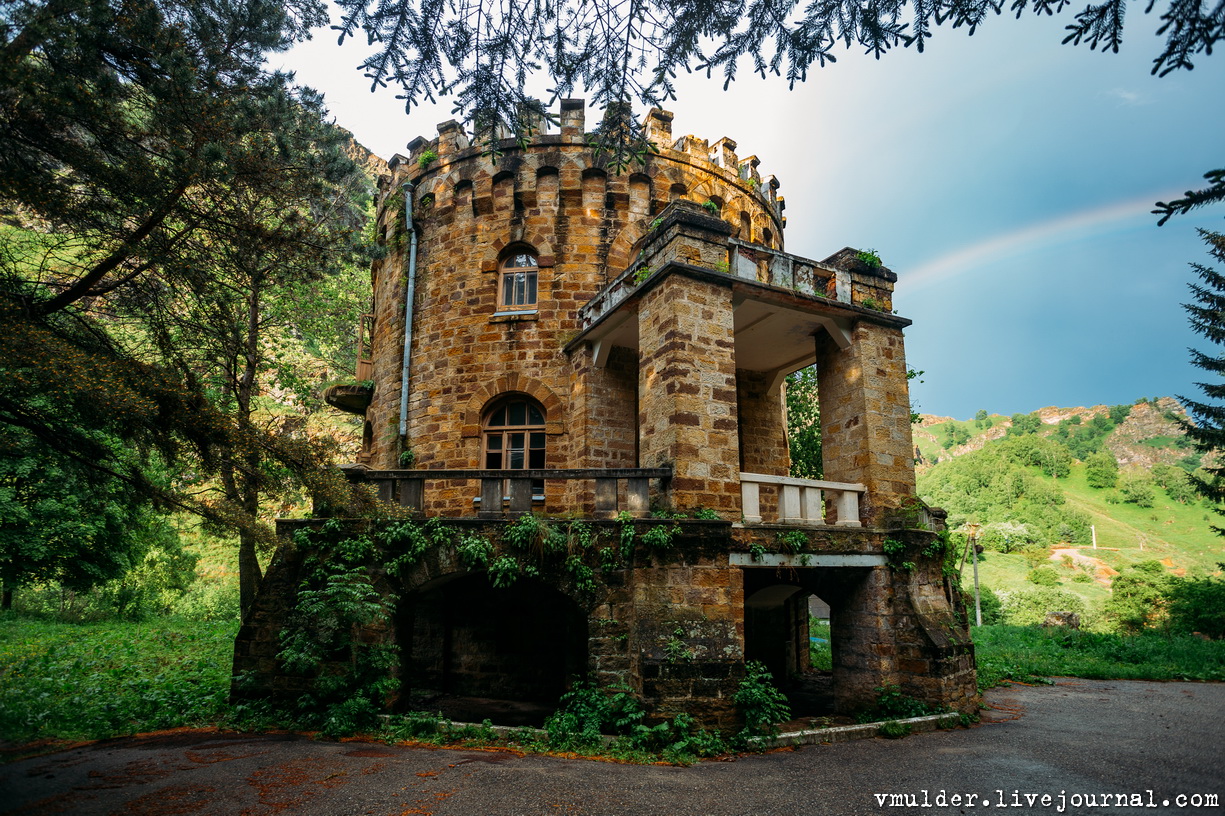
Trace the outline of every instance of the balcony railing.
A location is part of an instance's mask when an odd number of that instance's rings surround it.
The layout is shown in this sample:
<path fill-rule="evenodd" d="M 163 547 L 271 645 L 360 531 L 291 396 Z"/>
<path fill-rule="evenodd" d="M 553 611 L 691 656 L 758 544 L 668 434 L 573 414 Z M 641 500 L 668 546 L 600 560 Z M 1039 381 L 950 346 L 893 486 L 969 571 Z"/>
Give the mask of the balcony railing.
<path fill-rule="evenodd" d="M 724 273 L 743 279 L 755 281 L 845 303 L 851 302 L 850 278 L 846 271 L 815 261 L 733 238 L 729 240 L 728 262 Z M 639 288 L 645 261 L 640 259 L 597 293 L 579 310 L 582 329 L 588 328 L 606 314 L 614 310 Z"/>
<path fill-rule="evenodd" d="M 671 468 L 488 470 L 444 470 L 434 469 L 377 471 L 357 468 L 348 471 L 350 479 L 374 485 L 380 499 L 416 510 L 429 506 L 427 484 L 436 481 L 470 480 L 479 483 L 479 493 L 472 498 L 479 518 L 495 518 L 529 512 L 540 495 L 538 489 L 541 483 L 558 482 L 588 481 L 594 483 L 594 516 L 611 518 L 623 511 L 636 518 L 646 517 L 650 511 L 650 483 L 651 479 L 671 480 Z M 624 507 L 619 501 L 624 483 Z"/>
<path fill-rule="evenodd" d="M 836 515 L 835 526 L 860 527 L 859 496 L 866 491 L 865 485 L 822 481 L 742 472 L 740 476 L 743 519 L 745 524 L 758 524 L 763 522 L 760 495 L 761 485 L 775 486 L 779 492 L 776 523 L 792 525 L 826 525 L 825 502 L 828 497 L 834 507 Z"/>
<path fill-rule="evenodd" d="M 733 238 L 729 240 L 729 272 L 738 277 L 846 303 L 850 303 L 850 280 L 846 271 L 809 259 Z"/>

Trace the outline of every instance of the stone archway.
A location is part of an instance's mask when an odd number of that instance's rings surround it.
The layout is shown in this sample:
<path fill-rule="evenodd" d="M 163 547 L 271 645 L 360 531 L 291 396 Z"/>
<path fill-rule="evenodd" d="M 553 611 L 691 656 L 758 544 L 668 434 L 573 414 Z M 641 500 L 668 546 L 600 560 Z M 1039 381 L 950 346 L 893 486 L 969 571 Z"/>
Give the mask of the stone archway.
<path fill-rule="evenodd" d="M 888 603 L 873 592 L 872 571 L 859 567 L 819 567 L 795 567 L 782 571 L 771 568 L 745 568 L 744 648 L 746 660 L 760 660 L 771 672 L 777 685 L 786 692 L 796 715 L 846 714 L 873 701 L 876 687 L 891 681 L 893 659 L 877 652 L 889 638 L 884 630 Z M 814 667 L 810 660 L 810 606 L 813 597 L 819 598 L 829 617 L 828 642 L 829 669 Z"/>
<path fill-rule="evenodd" d="M 396 618 L 401 665 L 401 710 L 440 711 L 455 720 L 476 721 L 488 718 L 498 724 L 539 726 L 574 680 L 588 674 L 588 614 L 575 601 L 547 581 L 524 577 L 507 587 L 494 587 L 485 571 L 457 572 L 430 580 L 402 594 Z"/>

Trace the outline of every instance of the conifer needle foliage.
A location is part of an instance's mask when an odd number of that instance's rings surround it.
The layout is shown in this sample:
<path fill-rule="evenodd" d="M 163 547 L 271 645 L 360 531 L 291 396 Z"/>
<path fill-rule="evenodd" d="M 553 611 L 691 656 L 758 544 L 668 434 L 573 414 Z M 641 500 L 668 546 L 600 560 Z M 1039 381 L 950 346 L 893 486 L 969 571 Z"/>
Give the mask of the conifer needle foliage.
<path fill-rule="evenodd" d="M 408 106 L 453 94 L 457 110 L 472 120 L 493 115 L 519 133 L 530 120 L 522 114 L 540 107 L 524 90 L 528 77 L 539 72 L 553 81 L 550 93 L 556 99 L 583 89 L 606 111 L 633 104 L 657 105 L 675 96 L 674 79 L 679 71 L 701 70 L 731 82 L 745 64 L 756 74 L 785 76 L 790 85 L 804 81 L 811 67 L 833 62 L 837 46 L 858 47 L 878 58 L 899 45 L 923 49 L 940 24 L 975 32 L 990 16 L 1004 13 L 1050 15 L 1069 9 L 1069 0 L 878 0 L 828 0 L 806 3 L 793 0 L 398 0 L 337 0 L 343 14 L 338 29 L 341 41 L 362 32 L 379 50 L 362 65 L 374 85 L 398 85 Z M 1164 46 L 1152 65 L 1154 75 L 1193 67 L 1193 58 L 1207 54 L 1225 35 L 1225 3 L 1169 1 L 1148 3 L 1143 10 L 1158 13 Z M 1068 25 L 1065 41 L 1116 52 L 1121 44 L 1127 0 L 1107 0 L 1085 6 Z"/>
<path fill-rule="evenodd" d="M 1180 400 L 1194 421 L 1182 420 L 1183 430 L 1200 451 L 1225 452 L 1225 275 L 1220 270 L 1203 264 L 1192 263 L 1193 268 L 1202 283 L 1189 285 L 1196 302 L 1184 305 L 1193 329 L 1216 346 L 1216 354 L 1191 349 L 1191 360 L 1194 365 L 1214 376 L 1214 381 L 1196 383 L 1204 394 L 1200 400 L 1193 400 L 1180 396 Z M 1225 514 L 1225 464 L 1218 458 L 1216 464 L 1205 468 L 1208 478 L 1195 479 L 1196 487 L 1203 496 L 1216 503 L 1218 513 Z M 1200 230 L 1214 260 L 1225 264 L 1225 234 Z M 1225 527 L 1213 527 L 1220 534 L 1225 536 Z"/>
<path fill-rule="evenodd" d="M 310 288 L 359 254 L 366 182 L 346 154 L 349 136 L 330 125 L 319 95 L 264 67 L 264 55 L 287 47 L 327 19 L 320 0 L 16 0 L 0 4 L 0 322 L 0 527 L 41 548 L 37 559 L 0 541 L 0 578 L 6 603 L 14 586 L 62 574 L 74 550 L 48 535 L 47 501 L 66 491 L 92 496 L 84 506 L 112 505 L 126 519 L 141 507 L 191 509 L 241 533 L 243 601 L 251 598 L 259 575 L 254 546 L 273 537 L 259 519 L 259 497 L 296 481 L 326 489 L 321 452 L 300 435 L 256 422 L 252 406 L 270 369 L 268 332 L 285 328 L 315 295 Z M 122 554 L 125 524 L 114 524 L 87 540 Z M 80 583 L 111 576 L 114 557 Z M 225 484 L 210 496 L 202 484 L 210 477 Z M 67 484 L 51 485 L 50 474 L 65 474 Z"/>

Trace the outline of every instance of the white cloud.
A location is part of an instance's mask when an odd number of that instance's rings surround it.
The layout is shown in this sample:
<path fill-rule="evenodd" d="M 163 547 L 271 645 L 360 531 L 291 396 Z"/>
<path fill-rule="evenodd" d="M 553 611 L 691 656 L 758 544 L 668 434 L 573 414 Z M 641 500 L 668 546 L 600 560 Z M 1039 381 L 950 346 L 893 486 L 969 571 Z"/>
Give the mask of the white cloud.
<path fill-rule="evenodd" d="M 1143 106 L 1151 103 L 1152 101 L 1148 95 L 1125 89 L 1116 87 L 1107 92 L 1106 95 L 1115 99 L 1123 106 Z"/>

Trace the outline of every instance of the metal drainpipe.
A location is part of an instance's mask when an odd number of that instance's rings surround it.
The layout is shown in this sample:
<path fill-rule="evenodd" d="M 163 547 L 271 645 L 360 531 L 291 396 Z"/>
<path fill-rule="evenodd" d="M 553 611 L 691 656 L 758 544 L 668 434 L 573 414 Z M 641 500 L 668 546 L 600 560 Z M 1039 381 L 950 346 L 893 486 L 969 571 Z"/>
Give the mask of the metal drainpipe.
<path fill-rule="evenodd" d="M 407 434 L 408 401 L 412 331 L 414 311 L 416 260 L 417 248 L 417 235 L 413 222 L 413 199 L 414 187 L 411 182 L 404 182 L 401 187 L 405 194 L 405 207 L 406 227 L 409 237 L 409 258 L 405 299 L 405 326 L 402 362 L 399 429 L 399 435 L 402 445 L 406 442 Z"/>

